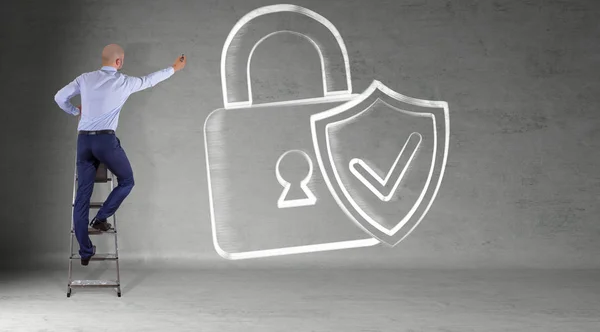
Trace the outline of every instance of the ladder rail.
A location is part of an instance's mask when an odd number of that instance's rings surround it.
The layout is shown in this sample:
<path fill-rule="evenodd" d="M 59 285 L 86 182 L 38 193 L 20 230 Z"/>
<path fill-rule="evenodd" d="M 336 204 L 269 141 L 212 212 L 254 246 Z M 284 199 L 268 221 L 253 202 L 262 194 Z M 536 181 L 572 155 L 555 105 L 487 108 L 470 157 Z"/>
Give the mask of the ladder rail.
<path fill-rule="evenodd" d="M 119 258 L 118 241 L 117 228 L 117 224 L 116 211 L 112 216 L 113 222 L 113 226 L 115 231 L 114 235 L 115 253 L 116 261 L 115 259 L 116 267 L 117 279 L 116 281 L 118 289 L 118 295 L 120 296 L 121 292 L 120 285 L 120 277 Z M 111 193 L 114 189 L 115 185 L 115 175 L 112 171 L 107 168 L 107 172 L 111 173 L 110 174 L 110 183 Z"/>
<path fill-rule="evenodd" d="M 71 219 L 70 246 L 70 254 L 73 255 L 73 250 L 74 242 L 73 244 L 74 236 L 74 222 L 73 217 L 74 211 L 74 207 L 76 195 L 77 175 L 77 154 L 76 152 L 75 161 L 75 167 L 73 181 L 73 192 L 71 208 Z M 68 292 L 70 295 L 70 286 L 72 282 L 72 266 L 73 260 L 69 258 L 68 286 Z"/>

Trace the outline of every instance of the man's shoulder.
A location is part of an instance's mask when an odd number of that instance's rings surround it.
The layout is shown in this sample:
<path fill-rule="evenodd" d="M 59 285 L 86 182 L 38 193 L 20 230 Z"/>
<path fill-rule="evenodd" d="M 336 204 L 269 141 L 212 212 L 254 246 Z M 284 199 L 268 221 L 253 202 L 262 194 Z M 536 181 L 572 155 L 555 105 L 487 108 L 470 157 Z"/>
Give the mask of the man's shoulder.
<path fill-rule="evenodd" d="M 100 70 L 94 70 L 93 71 L 83 72 L 77 77 L 83 79 L 95 76 L 99 74 Z"/>
<path fill-rule="evenodd" d="M 88 71 L 81 74 L 83 76 L 87 76 L 100 73 L 101 71 L 101 69 L 97 69 L 89 71 Z"/>
<path fill-rule="evenodd" d="M 96 69 L 96 70 L 85 72 L 79 75 L 78 78 L 79 79 L 94 78 L 98 78 L 106 74 L 102 69 Z M 119 71 L 118 71 L 113 74 L 116 77 L 128 78 L 129 76 Z"/>

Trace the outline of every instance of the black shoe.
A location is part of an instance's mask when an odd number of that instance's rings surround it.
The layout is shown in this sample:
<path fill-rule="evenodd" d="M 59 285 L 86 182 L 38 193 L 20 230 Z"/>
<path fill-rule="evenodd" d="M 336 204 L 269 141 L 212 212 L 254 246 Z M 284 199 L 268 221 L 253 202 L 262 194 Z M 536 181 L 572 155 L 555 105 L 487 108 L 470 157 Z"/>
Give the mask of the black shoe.
<path fill-rule="evenodd" d="M 90 223 L 92 228 L 102 231 L 107 231 L 111 229 L 112 227 L 112 225 L 105 220 L 103 221 L 98 220 L 94 218 L 94 220 Z"/>
<path fill-rule="evenodd" d="M 81 259 L 81 265 L 86 266 L 90 263 L 89 262 L 94 255 L 95 255 L 96 251 L 96 246 L 93 246 L 93 254 L 87 258 L 86 259 L 82 258 Z"/>

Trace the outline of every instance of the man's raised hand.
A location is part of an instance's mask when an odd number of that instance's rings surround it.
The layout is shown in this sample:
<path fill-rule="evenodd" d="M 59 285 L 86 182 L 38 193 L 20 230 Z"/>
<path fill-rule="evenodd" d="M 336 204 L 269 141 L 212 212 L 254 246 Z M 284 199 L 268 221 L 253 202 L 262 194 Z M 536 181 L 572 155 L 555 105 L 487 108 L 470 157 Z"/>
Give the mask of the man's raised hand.
<path fill-rule="evenodd" d="M 172 66 L 176 72 L 184 68 L 186 64 L 187 60 L 186 56 L 183 55 L 177 58 Z"/>

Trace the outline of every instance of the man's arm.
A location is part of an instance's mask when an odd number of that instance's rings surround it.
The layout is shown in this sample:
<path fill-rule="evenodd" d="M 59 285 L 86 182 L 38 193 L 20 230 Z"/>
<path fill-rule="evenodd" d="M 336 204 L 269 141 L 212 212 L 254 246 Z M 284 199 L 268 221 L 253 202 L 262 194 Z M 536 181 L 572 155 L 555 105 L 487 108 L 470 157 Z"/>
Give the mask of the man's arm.
<path fill-rule="evenodd" d="M 184 68 L 186 63 L 186 57 L 182 56 L 177 59 L 173 65 L 145 76 L 141 77 L 126 76 L 126 85 L 130 93 L 132 94 L 154 86 L 159 83 L 171 77 L 175 72 L 180 70 Z"/>
<path fill-rule="evenodd" d="M 74 80 L 68 84 L 56 93 L 54 98 L 56 103 L 62 110 L 71 115 L 76 116 L 80 114 L 79 109 L 73 105 L 69 100 L 80 93 L 80 87 L 78 81 L 79 77 Z"/>
<path fill-rule="evenodd" d="M 173 75 L 175 71 L 171 66 L 167 68 L 163 69 L 142 77 L 126 76 L 126 84 L 128 91 L 132 94 L 146 89 L 152 87 L 161 82 L 169 78 Z"/>

